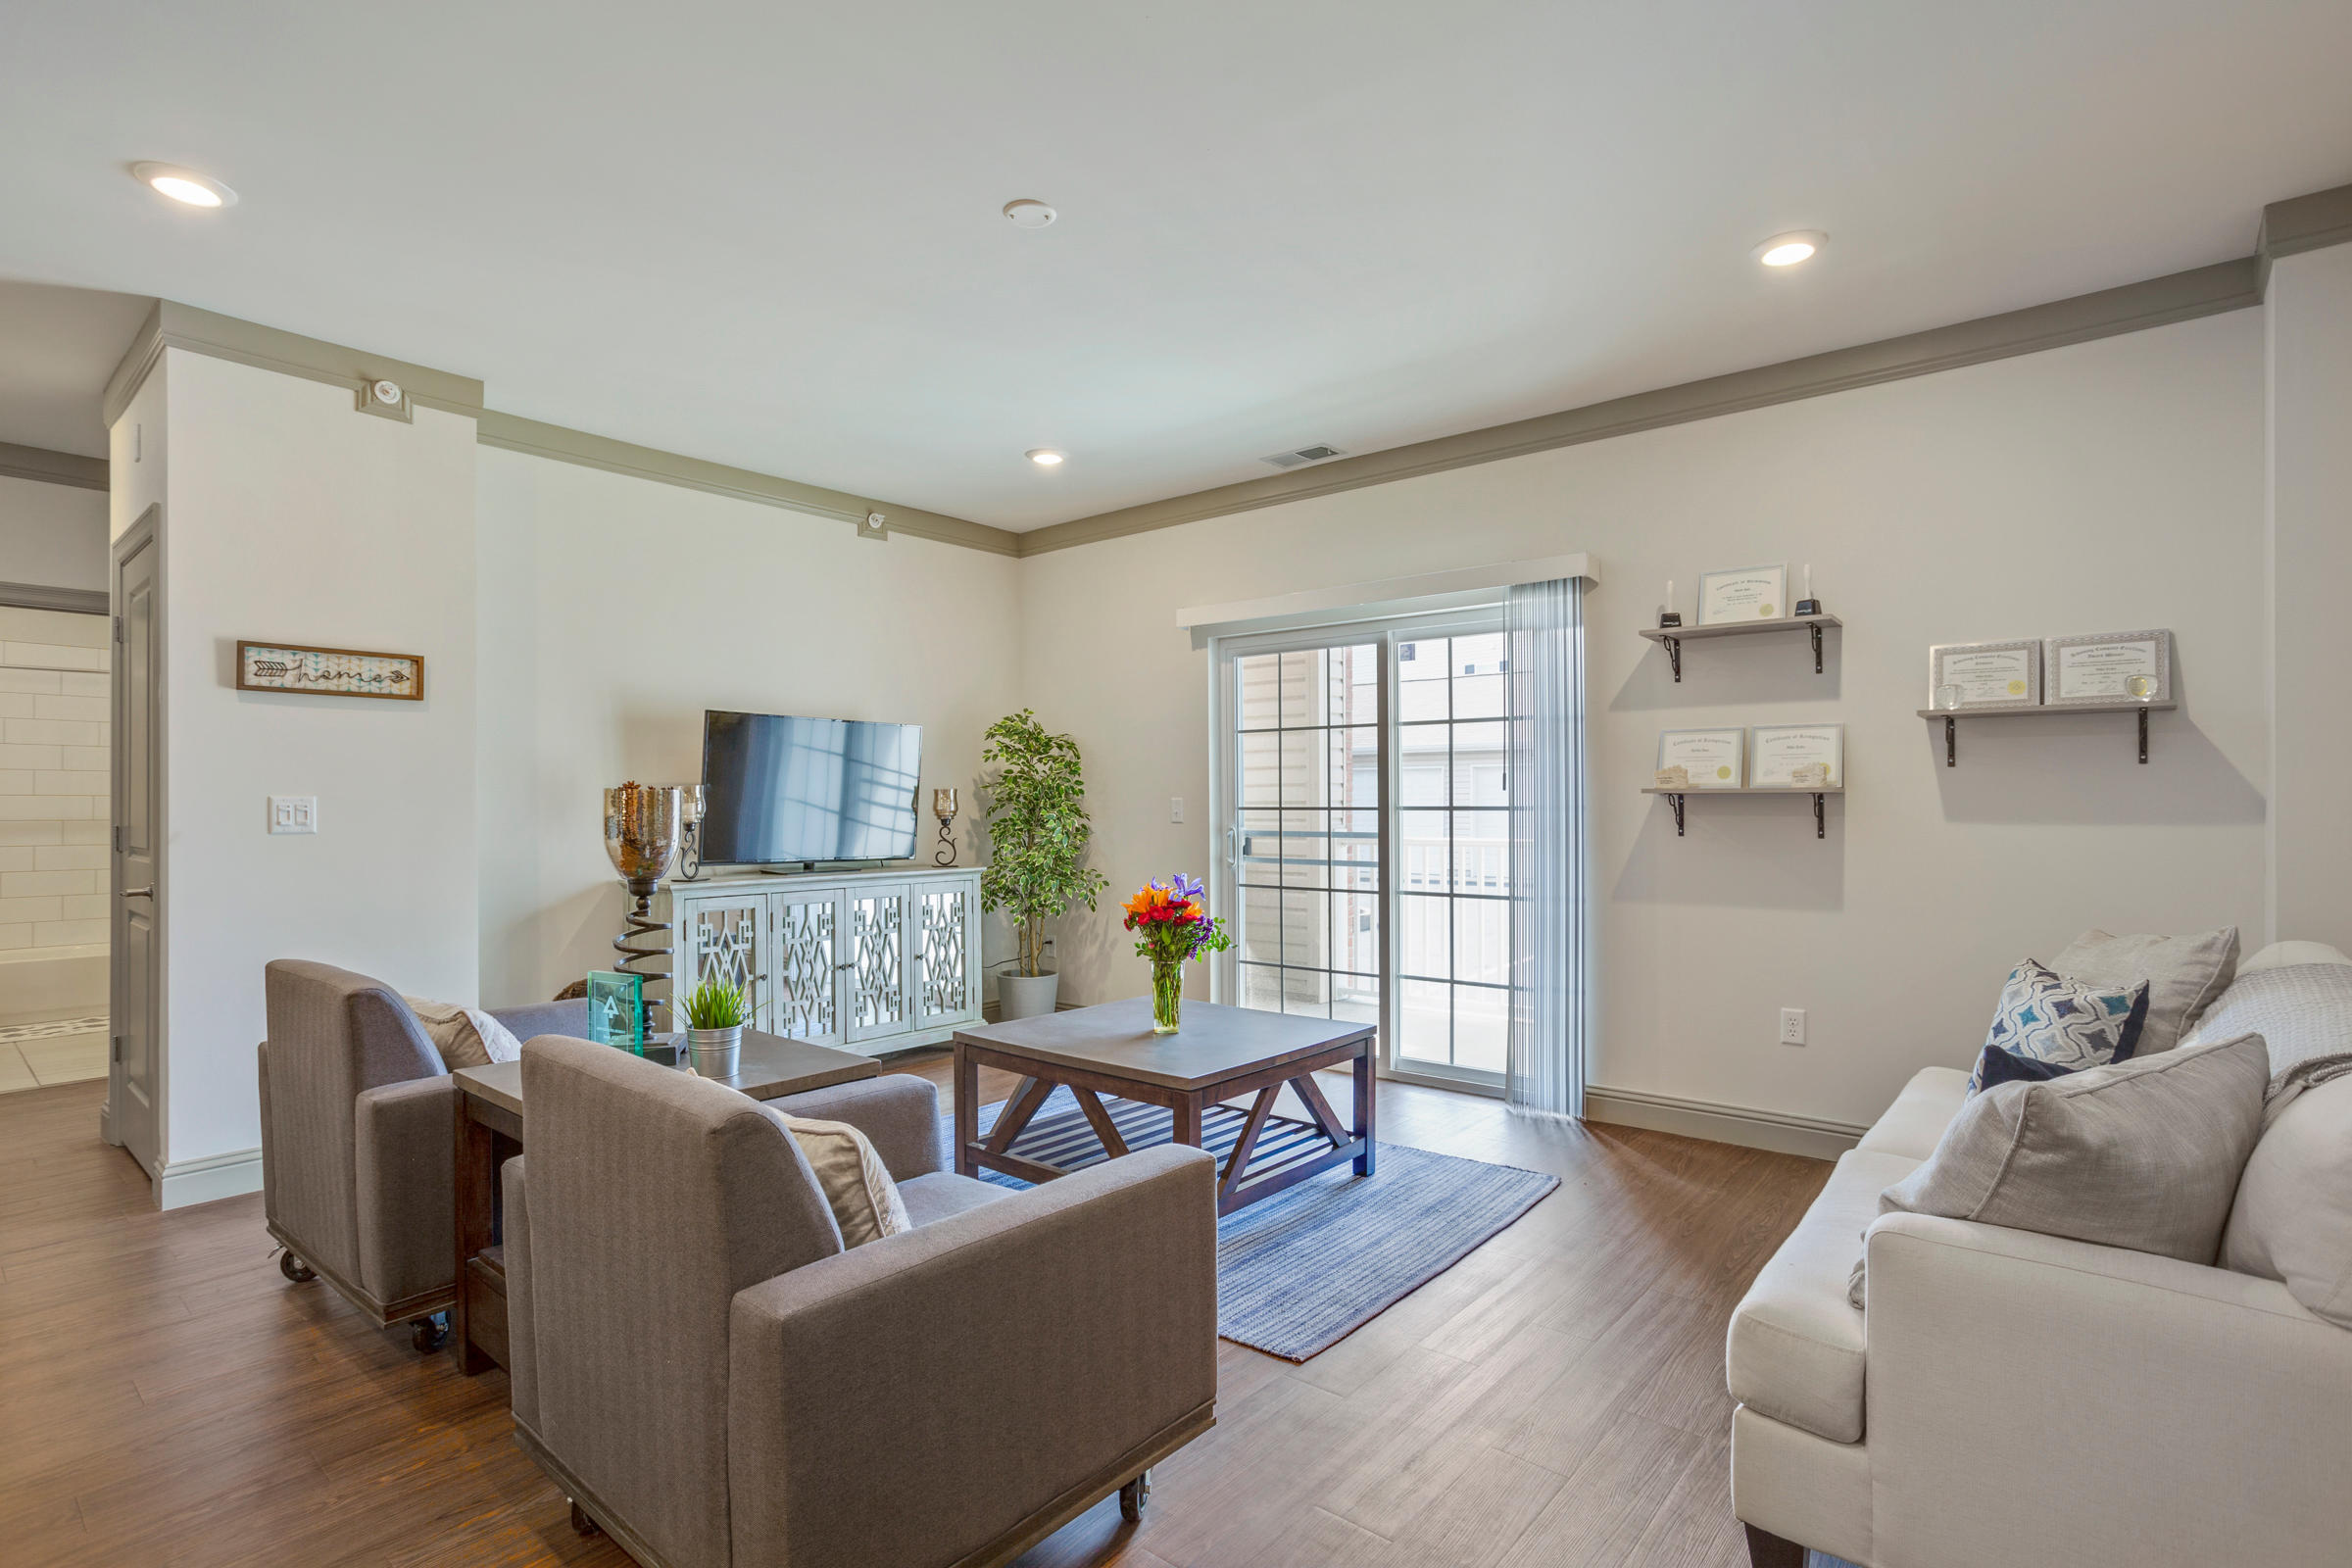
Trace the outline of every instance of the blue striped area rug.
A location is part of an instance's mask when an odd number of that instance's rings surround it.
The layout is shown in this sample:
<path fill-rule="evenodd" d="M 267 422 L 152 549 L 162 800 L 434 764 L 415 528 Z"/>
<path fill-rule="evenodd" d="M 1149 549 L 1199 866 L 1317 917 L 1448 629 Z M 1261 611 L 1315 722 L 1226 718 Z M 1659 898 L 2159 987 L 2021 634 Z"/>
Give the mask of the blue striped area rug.
<path fill-rule="evenodd" d="M 1227 1216 L 1218 1223 L 1219 1333 L 1222 1338 L 1299 1363 L 1346 1337 L 1505 1228 L 1560 1184 L 1555 1176 L 1380 1143 L 1373 1177 L 1358 1178 L 1344 1164 Z M 1013 1146 L 1023 1155 L 1080 1168 L 1106 1157 L 1066 1088 L 1056 1088 Z M 1172 1117 L 1167 1109 L 1105 1097 L 1104 1106 L 1131 1149 L 1169 1142 Z M 1260 1139 L 1250 1169 L 1269 1171 L 1329 1147 L 1318 1137 L 1277 1120 Z M 1221 1158 L 1230 1152 L 1244 1117 L 1230 1108 L 1204 1116 L 1203 1144 Z M 980 1108 L 978 1125 L 985 1134 L 1004 1108 L 1003 1102 Z M 1030 1184 L 991 1170 L 982 1179 L 1013 1189 Z M 953 1116 L 941 1117 L 942 1149 L 954 1148 Z"/>

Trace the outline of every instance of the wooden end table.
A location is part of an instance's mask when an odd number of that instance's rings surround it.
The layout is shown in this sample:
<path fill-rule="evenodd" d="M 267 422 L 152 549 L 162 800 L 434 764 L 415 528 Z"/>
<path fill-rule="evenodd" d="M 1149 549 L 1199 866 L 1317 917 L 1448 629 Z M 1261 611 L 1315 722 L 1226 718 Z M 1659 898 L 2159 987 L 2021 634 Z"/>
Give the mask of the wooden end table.
<path fill-rule="evenodd" d="M 1015 1021 L 958 1029 L 954 1036 L 956 1170 L 971 1177 L 983 1167 L 1042 1183 L 1144 1147 L 1171 1142 L 1202 1148 L 1222 1156 L 1216 1203 L 1220 1217 L 1345 1162 L 1366 1177 L 1375 1166 L 1375 1026 L 1200 1003 L 1186 1003 L 1179 1034 L 1152 1035 L 1150 999 L 1141 998 Z M 978 1131 L 978 1070 L 989 1065 L 1022 1074 L 1022 1082 L 984 1141 Z M 1352 1126 L 1343 1126 L 1313 1075 L 1317 1069 L 1352 1062 L 1355 1103 Z M 1036 1122 L 1037 1111 L 1056 1087 L 1069 1087 L 1079 1112 Z M 1286 1085 L 1305 1107 L 1307 1121 L 1272 1113 Z M 1255 1094 L 1246 1113 L 1222 1102 Z M 1130 1103 L 1113 1110 L 1102 1102 L 1105 1095 Z"/>
<path fill-rule="evenodd" d="M 451 1319 L 451 1348 L 461 1370 L 471 1376 L 492 1366 L 510 1367 L 504 1249 L 498 1243 L 500 1170 L 506 1160 L 524 1150 L 525 1112 L 520 1062 L 457 1069 L 455 1208 L 457 1273 Z M 746 1029 L 741 1042 L 737 1075 L 710 1080 L 758 1100 L 768 1101 L 879 1075 L 880 1063 L 858 1054 Z"/>

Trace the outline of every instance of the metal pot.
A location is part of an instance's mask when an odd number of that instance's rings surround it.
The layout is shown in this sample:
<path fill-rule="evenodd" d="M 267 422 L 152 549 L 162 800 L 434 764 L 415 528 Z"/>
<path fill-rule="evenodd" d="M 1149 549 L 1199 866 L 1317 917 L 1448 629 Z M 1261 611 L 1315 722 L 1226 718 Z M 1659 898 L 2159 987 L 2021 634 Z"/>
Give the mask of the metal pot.
<path fill-rule="evenodd" d="M 715 1029 L 692 1028 L 688 1031 L 690 1061 L 696 1073 L 705 1078 L 726 1079 L 736 1076 L 739 1070 L 740 1045 L 743 1027 L 739 1024 Z"/>
<path fill-rule="evenodd" d="M 1047 973 L 1039 976 L 1003 975 L 999 977 L 1000 1020 L 1004 1021 L 1050 1014 L 1055 1010 L 1058 973 Z"/>

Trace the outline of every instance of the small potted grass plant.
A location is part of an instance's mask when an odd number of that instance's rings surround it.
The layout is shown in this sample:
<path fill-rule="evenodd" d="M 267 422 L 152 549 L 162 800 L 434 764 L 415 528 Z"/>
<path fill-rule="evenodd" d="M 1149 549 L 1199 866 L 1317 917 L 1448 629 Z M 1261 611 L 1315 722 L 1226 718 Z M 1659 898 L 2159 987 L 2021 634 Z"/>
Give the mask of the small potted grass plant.
<path fill-rule="evenodd" d="M 742 987 L 707 977 L 685 999 L 682 1011 L 688 1027 L 691 1064 L 699 1076 L 729 1079 L 738 1073 L 741 1036 L 746 1019 L 746 999 Z"/>

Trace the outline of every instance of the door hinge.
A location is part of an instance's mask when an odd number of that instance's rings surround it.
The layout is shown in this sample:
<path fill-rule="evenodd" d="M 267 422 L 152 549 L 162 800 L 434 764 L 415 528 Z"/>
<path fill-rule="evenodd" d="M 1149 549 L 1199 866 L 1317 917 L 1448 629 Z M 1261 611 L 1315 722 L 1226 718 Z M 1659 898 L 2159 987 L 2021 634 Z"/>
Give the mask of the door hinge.
<path fill-rule="evenodd" d="M 113 639 L 118 644 L 122 644 L 124 640 L 122 616 L 116 614 L 113 618 Z"/>
<path fill-rule="evenodd" d="M 122 1059 L 122 1037 L 115 1034 L 112 1038 L 112 1046 L 111 1062 L 119 1065 Z"/>
<path fill-rule="evenodd" d="M 120 824 L 113 826 L 112 833 L 113 851 L 119 855 L 122 850 L 122 830 Z"/>

